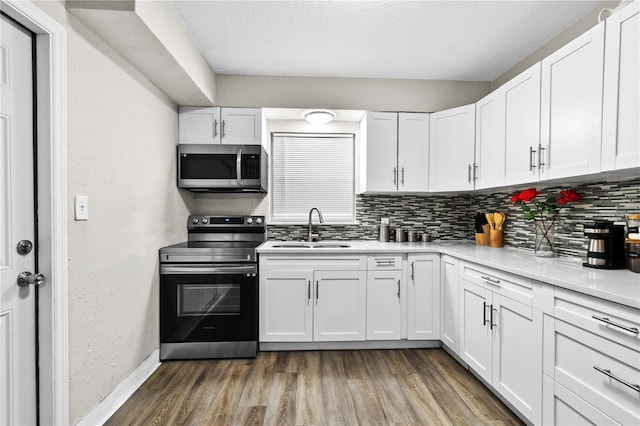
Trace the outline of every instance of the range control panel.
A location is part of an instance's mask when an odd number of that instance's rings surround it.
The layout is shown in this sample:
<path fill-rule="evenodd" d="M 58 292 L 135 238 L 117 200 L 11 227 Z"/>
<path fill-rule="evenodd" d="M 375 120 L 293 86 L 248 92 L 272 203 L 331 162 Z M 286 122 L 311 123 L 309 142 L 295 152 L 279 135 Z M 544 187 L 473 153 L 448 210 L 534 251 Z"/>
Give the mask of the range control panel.
<path fill-rule="evenodd" d="M 240 227 L 247 228 L 263 228 L 265 224 L 264 216 L 220 216 L 198 215 L 190 215 L 188 221 L 188 229 L 191 230 L 198 229 L 229 228 L 233 227 L 236 228 Z"/>

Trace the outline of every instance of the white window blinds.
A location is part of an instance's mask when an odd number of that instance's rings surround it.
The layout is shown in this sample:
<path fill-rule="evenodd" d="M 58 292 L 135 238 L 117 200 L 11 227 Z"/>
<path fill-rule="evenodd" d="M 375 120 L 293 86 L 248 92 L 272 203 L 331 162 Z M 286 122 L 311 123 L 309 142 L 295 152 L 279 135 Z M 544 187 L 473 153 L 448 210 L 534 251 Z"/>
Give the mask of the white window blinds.
<path fill-rule="evenodd" d="M 355 222 L 354 167 L 354 136 L 345 134 L 291 134 L 277 133 L 273 135 L 271 154 L 272 166 L 271 217 L 272 222 L 299 223 L 307 223 L 310 209 L 315 206 L 321 211 L 325 223 L 344 223 Z"/>

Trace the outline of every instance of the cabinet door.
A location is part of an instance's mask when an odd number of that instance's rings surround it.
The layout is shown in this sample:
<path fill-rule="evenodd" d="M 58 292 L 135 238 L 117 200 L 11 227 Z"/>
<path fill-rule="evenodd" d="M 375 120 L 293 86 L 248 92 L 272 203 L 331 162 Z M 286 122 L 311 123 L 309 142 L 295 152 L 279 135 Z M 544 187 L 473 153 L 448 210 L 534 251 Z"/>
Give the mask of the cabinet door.
<path fill-rule="evenodd" d="M 401 287 L 402 271 L 398 270 L 392 271 L 373 271 L 367 273 L 367 303 L 366 307 L 367 315 L 367 322 L 366 320 L 367 331 L 366 340 L 399 340 L 401 336 Z"/>
<path fill-rule="evenodd" d="M 398 174 L 397 165 L 397 141 L 398 117 L 397 113 L 368 112 L 366 118 L 366 145 L 366 154 L 364 160 L 364 164 L 360 165 L 366 169 L 365 176 L 366 181 L 363 189 L 368 192 L 382 192 L 397 191 Z"/>
<path fill-rule="evenodd" d="M 315 271 L 314 276 L 315 285 L 314 312 L 314 326 L 313 341 L 364 341 L 366 336 L 366 271 Z"/>
<path fill-rule="evenodd" d="M 462 359 L 489 384 L 492 379 L 492 345 L 491 314 L 492 292 L 484 288 L 465 280 L 460 280 L 462 292 L 460 300 L 461 319 L 460 352 Z"/>
<path fill-rule="evenodd" d="M 459 354 L 459 344 L 458 340 L 459 328 L 459 296 L 458 285 L 459 287 L 458 259 L 448 256 L 442 256 L 441 263 L 441 339 L 444 344 L 455 353 Z"/>
<path fill-rule="evenodd" d="M 502 185 L 504 181 L 505 169 L 505 101 L 503 88 L 499 88 L 476 103 L 476 109 L 475 174 L 476 179 L 475 188 L 488 188 Z"/>
<path fill-rule="evenodd" d="M 261 145 L 262 139 L 262 113 L 261 109 L 247 108 L 222 108 L 221 115 L 222 122 L 221 133 L 221 142 L 224 144 L 238 144 Z"/>
<path fill-rule="evenodd" d="M 602 104 L 604 52 L 604 33 L 605 23 L 603 22 L 563 47 L 542 61 L 541 78 L 541 142 L 544 151 L 540 179 L 551 179 L 583 175 L 600 172 L 601 156 Z"/>
<path fill-rule="evenodd" d="M 444 191 L 467 190 L 473 189 L 473 173 L 475 130 L 475 104 L 473 104 L 431 114 L 430 119 L 429 183 L 429 191 Z"/>
<path fill-rule="evenodd" d="M 428 192 L 429 136 L 429 114 L 419 113 L 398 113 L 398 160 L 399 174 L 398 191 L 411 192 L 411 191 L 422 192 Z"/>
<path fill-rule="evenodd" d="M 634 167 L 640 167 L 640 77 L 640 3 L 633 2 L 606 20 L 605 70 L 604 74 L 605 84 L 604 88 L 603 133 L 602 166 L 603 170 L 616 170 Z"/>
<path fill-rule="evenodd" d="M 407 336 L 409 340 L 440 340 L 440 256 L 435 254 L 413 254 L 408 256 L 409 274 L 409 279 L 407 293 Z"/>
<path fill-rule="evenodd" d="M 534 424 L 540 424 L 542 413 L 542 353 L 543 341 L 542 312 L 503 296 L 493 294 L 493 373 L 492 383 L 494 388 L 521 413 Z"/>
<path fill-rule="evenodd" d="M 312 341 L 313 301 L 313 271 L 267 271 L 261 273 L 260 278 L 259 299 L 260 297 L 259 326 L 260 341 L 267 342 L 305 342 Z"/>
<path fill-rule="evenodd" d="M 220 108 L 216 107 L 179 107 L 179 144 L 202 144 L 211 143 L 220 144 Z"/>
<path fill-rule="evenodd" d="M 504 184 L 511 185 L 533 182 L 538 180 L 538 150 L 540 142 L 540 105 L 541 87 L 540 64 L 539 62 L 504 85 L 505 113 L 505 169 Z"/>

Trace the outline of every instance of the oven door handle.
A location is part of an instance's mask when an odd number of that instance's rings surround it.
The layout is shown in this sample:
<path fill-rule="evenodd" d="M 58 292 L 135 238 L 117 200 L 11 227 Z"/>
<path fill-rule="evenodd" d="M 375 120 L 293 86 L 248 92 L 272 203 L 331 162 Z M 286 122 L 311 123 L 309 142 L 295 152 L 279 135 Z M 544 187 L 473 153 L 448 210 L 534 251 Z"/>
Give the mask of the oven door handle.
<path fill-rule="evenodd" d="M 165 265 L 160 266 L 160 275 L 201 274 L 257 274 L 257 265 L 227 265 L 223 266 L 201 265 Z"/>

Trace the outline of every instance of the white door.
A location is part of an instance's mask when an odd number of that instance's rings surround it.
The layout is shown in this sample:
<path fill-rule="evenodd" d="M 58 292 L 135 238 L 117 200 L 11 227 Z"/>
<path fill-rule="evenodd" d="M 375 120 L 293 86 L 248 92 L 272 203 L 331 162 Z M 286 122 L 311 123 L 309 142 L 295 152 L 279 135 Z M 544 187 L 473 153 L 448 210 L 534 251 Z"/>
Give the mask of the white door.
<path fill-rule="evenodd" d="M 221 124 L 220 111 L 220 107 L 179 107 L 179 144 L 220 144 L 220 130 Z"/>
<path fill-rule="evenodd" d="M 401 288 L 402 270 L 393 270 L 391 271 L 370 271 L 367 275 L 367 302 L 366 306 L 367 312 L 367 340 L 399 340 L 401 336 Z"/>
<path fill-rule="evenodd" d="M 475 149 L 476 177 L 475 188 L 489 188 L 503 185 L 505 173 L 505 105 L 504 88 L 499 88 L 476 103 L 476 132 Z"/>
<path fill-rule="evenodd" d="M 363 189 L 368 192 L 385 192 L 396 191 L 398 174 L 397 167 L 397 113 L 368 112 L 366 116 L 366 154 L 364 167 L 366 167 L 366 182 Z"/>
<path fill-rule="evenodd" d="M 460 343 L 460 353 L 463 360 L 487 382 L 491 384 L 492 376 L 492 341 L 493 335 L 491 327 L 492 303 L 492 292 L 484 288 L 465 280 L 461 280 L 462 289 L 460 312 L 461 316 Z"/>
<path fill-rule="evenodd" d="M 419 192 L 428 192 L 429 136 L 429 114 L 423 113 L 398 113 L 398 159 L 399 175 L 398 190 L 406 192 L 414 191 Z"/>
<path fill-rule="evenodd" d="M 459 354 L 459 344 L 458 340 L 459 326 L 459 282 L 458 259 L 444 255 L 441 260 L 441 341 L 455 353 Z"/>
<path fill-rule="evenodd" d="M 366 271 L 314 271 L 315 289 L 314 326 L 313 341 L 364 341 L 366 336 Z"/>
<path fill-rule="evenodd" d="M 37 410 L 36 404 L 35 351 L 35 287 L 31 285 L 19 286 L 16 277 L 23 271 L 35 273 L 35 248 L 23 255 L 18 252 L 19 241 L 25 240 L 35 243 L 34 220 L 34 191 L 32 113 L 32 62 L 31 35 L 2 16 L 0 47 L 0 81 L 1 93 L 0 128 L 0 330 L 0 424 L 36 424 Z"/>
<path fill-rule="evenodd" d="M 442 191 L 472 190 L 474 186 L 473 177 L 475 133 L 475 104 L 472 104 L 430 114 L 429 191 Z"/>

